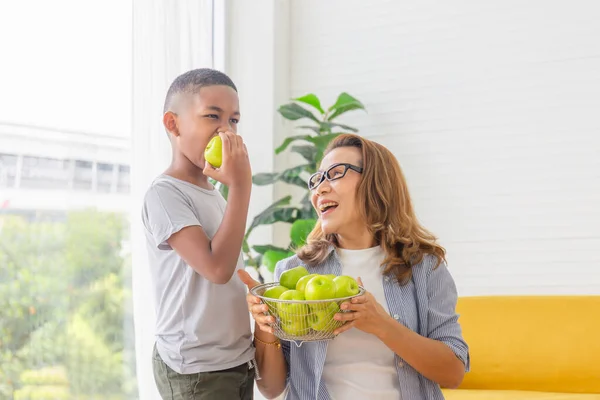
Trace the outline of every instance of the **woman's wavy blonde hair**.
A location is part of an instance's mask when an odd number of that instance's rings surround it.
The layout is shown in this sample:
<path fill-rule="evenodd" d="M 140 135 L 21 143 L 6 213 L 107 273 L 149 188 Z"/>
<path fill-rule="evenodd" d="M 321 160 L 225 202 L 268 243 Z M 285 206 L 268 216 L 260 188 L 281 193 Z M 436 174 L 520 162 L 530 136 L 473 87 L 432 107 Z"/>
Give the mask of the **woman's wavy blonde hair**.
<path fill-rule="evenodd" d="M 332 140 L 324 154 L 341 147 L 355 147 L 361 151 L 363 172 L 356 193 L 359 209 L 377 245 L 381 246 L 387 255 L 383 263 L 385 274 L 393 273 L 400 284 L 405 284 L 411 279 L 413 266 L 421 262 L 426 253 L 438 258 L 436 268 L 445 258 L 445 249 L 436 243 L 436 237 L 422 226 L 416 218 L 404 175 L 396 158 L 388 149 L 381 145 L 353 134 L 342 134 Z M 328 256 L 330 245 L 338 246 L 336 234 L 324 235 L 319 219 L 307 239 L 307 243 L 296 252 L 300 259 L 312 266 L 319 264 Z"/>

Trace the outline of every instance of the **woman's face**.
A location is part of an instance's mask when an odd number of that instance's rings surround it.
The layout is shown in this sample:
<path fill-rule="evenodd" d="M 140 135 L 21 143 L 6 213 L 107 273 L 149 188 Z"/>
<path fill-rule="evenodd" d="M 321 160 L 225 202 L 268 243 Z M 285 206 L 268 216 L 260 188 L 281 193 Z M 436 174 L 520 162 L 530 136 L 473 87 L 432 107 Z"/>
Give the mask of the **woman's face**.
<path fill-rule="evenodd" d="M 358 207 L 356 199 L 358 185 L 361 177 L 359 172 L 352 168 L 360 169 L 362 158 L 360 149 L 353 147 L 341 147 L 333 150 L 325 156 L 321 163 L 319 170 L 322 174 L 313 178 L 313 183 L 318 183 L 319 178 L 323 179 L 320 184 L 311 190 L 311 201 L 321 220 L 321 226 L 324 234 L 338 234 L 342 236 L 352 236 L 364 229 L 364 222 Z M 324 173 L 328 176 L 330 180 L 323 178 Z"/>

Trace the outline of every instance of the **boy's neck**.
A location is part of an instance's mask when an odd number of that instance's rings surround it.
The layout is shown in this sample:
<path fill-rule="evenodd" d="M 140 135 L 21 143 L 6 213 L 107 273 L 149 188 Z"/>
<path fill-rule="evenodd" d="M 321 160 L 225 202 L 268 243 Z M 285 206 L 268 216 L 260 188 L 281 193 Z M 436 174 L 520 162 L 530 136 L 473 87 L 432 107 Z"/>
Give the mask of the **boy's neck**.
<path fill-rule="evenodd" d="M 204 175 L 202 170 L 187 160 L 183 160 L 180 158 L 175 158 L 164 173 L 175 178 L 191 183 L 204 189 L 211 190 L 213 189 L 213 185 L 208 181 L 208 177 Z"/>

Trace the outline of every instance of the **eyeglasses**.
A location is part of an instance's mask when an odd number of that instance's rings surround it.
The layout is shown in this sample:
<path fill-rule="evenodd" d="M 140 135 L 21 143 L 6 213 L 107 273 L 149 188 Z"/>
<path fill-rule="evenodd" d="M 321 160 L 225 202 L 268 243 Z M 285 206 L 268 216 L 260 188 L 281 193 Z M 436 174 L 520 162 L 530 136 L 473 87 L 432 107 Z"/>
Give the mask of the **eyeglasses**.
<path fill-rule="evenodd" d="M 330 182 L 344 177 L 349 169 L 362 174 L 363 168 L 355 166 L 351 164 L 347 163 L 338 163 L 331 166 L 326 170 L 317 172 L 310 177 L 308 181 L 308 186 L 309 190 L 314 190 L 326 179 Z"/>

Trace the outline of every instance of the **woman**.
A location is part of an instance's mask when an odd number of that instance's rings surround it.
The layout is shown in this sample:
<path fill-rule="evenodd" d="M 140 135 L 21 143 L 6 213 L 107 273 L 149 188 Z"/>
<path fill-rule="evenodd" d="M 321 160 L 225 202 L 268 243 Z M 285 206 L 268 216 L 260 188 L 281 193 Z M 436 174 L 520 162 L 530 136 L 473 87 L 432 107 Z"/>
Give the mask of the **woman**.
<path fill-rule="evenodd" d="M 265 397 L 275 398 L 288 388 L 286 399 L 402 399 L 406 400 L 443 399 L 440 387 L 456 388 L 469 368 L 468 346 L 463 339 L 455 308 L 457 299 L 456 286 L 445 264 L 445 250 L 436 243 L 435 237 L 420 225 L 416 218 L 403 174 L 393 154 L 383 146 L 355 135 L 340 135 L 330 143 L 318 171 L 308 180 L 312 203 L 320 217 L 306 244 L 296 255 L 278 263 L 275 274 L 276 281 L 282 272 L 302 264 L 312 273 L 358 276 L 366 292 L 341 308 L 353 312 L 336 314 L 335 319 L 346 323 L 336 330 L 336 337 L 333 341 L 307 342 L 300 347 L 278 340 L 269 324 L 274 322 L 273 317 L 263 315 L 267 308 L 256 296 L 248 295 L 249 308 L 256 322 L 255 336 L 256 358 L 261 379 L 256 383 Z M 248 274 L 242 271 L 239 276 L 249 288 L 257 284 Z"/>

